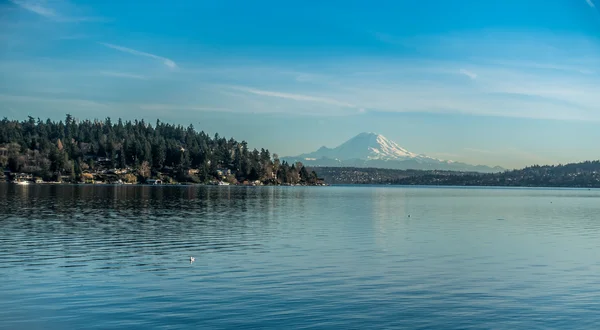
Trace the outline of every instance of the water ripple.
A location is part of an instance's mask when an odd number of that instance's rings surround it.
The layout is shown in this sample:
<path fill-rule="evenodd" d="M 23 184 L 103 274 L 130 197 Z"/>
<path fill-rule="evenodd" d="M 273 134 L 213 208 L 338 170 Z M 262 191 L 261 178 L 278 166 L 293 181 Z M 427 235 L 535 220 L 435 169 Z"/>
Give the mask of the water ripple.
<path fill-rule="evenodd" d="M 40 328 L 222 329 L 269 328 L 328 329 L 333 328 L 488 329 L 596 329 L 600 321 L 600 260 L 596 257 L 600 244 L 600 190 L 360 187 L 252 187 L 19 186 L 0 183 L 0 328 L 13 329 Z M 189 256 L 196 256 L 196 261 L 190 265 Z"/>

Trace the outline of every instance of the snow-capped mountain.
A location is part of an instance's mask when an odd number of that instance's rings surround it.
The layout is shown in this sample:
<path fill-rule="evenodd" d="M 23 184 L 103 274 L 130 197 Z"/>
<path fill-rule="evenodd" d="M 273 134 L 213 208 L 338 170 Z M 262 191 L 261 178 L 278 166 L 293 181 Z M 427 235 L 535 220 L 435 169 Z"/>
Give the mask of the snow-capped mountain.
<path fill-rule="evenodd" d="M 419 155 L 408 151 L 392 141 L 381 135 L 373 133 L 361 133 L 335 148 L 328 148 L 324 146 L 315 152 L 298 156 L 309 160 L 312 158 L 317 159 L 322 158 L 326 158 L 338 160 L 350 160 L 354 159 L 371 160 L 402 160 L 413 159 L 432 160 L 434 159 L 423 155 Z"/>
<path fill-rule="evenodd" d="M 449 160 L 441 160 L 424 155 L 411 152 L 401 147 L 401 146 L 381 135 L 373 133 L 361 133 L 335 148 L 328 148 L 324 146 L 314 152 L 292 157 L 284 157 L 288 161 L 300 161 L 309 166 L 338 166 L 361 167 L 371 167 L 403 169 L 453 170 L 462 171 L 496 172 L 504 170 L 499 167 L 491 167 L 479 165 L 472 165 L 456 162 Z"/>

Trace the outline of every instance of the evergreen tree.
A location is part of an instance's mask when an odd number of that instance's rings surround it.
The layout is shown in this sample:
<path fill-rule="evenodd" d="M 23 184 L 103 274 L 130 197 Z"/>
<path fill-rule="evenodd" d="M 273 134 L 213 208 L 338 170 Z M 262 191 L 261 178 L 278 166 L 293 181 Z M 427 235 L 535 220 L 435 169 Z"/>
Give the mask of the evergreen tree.
<path fill-rule="evenodd" d="M 119 120 L 114 124 L 110 117 L 102 121 L 78 120 L 67 113 L 64 121 L 54 122 L 49 119 L 44 121 L 30 117 L 21 122 L 5 118 L 0 121 L 0 149 L 9 151 L 0 157 L 0 166 L 7 167 L 12 171 L 31 173 L 46 178 L 58 178 L 64 173 L 76 178 L 84 172 L 99 173 L 103 170 L 114 168 L 124 169 L 131 167 L 144 179 L 159 173 L 166 175 L 176 174 L 184 180 L 192 180 L 205 182 L 214 178 L 218 169 L 230 169 L 234 175 L 228 181 L 260 180 L 266 183 L 289 183 L 308 182 L 308 170 L 299 164 L 290 165 L 279 160 L 278 156 L 263 148 L 250 150 L 246 141 L 228 140 L 216 134 L 212 138 L 203 132 L 197 132 L 191 124 L 186 128 L 180 125 L 173 125 L 157 120 L 154 127 L 143 120 L 127 121 Z M 191 170 L 198 173 L 192 177 L 187 174 Z M 128 181 L 135 181 L 130 177 Z"/>

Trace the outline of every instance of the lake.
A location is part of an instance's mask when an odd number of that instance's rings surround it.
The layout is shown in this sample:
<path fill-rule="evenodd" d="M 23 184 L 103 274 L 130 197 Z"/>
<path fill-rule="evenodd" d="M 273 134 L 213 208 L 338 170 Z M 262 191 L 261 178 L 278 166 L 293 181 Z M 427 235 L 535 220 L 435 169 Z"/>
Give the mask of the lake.
<path fill-rule="evenodd" d="M 154 329 L 254 329 L 377 329 L 388 328 L 433 329 L 596 329 L 600 327 L 600 190 L 566 189 L 437 188 L 346 186 L 318 187 L 89 186 L 0 184 L 0 328 L 5 329 Z"/>

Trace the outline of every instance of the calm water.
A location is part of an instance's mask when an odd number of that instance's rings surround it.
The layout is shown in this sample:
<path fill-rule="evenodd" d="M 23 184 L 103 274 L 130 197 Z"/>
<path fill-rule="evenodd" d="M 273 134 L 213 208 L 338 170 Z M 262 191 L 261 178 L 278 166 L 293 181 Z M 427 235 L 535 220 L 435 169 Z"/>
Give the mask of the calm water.
<path fill-rule="evenodd" d="M 0 184 L 0 329 L 198 328 L 202 329 L 273 328 L 358 329 L 375 328 L 446 329 L 600 329 L 600 190 L 488 189 L 374 187 L 260 187 L 20 186 Z M 189 256 L 194 256 L 197 261 L 190 265 Z"/>

